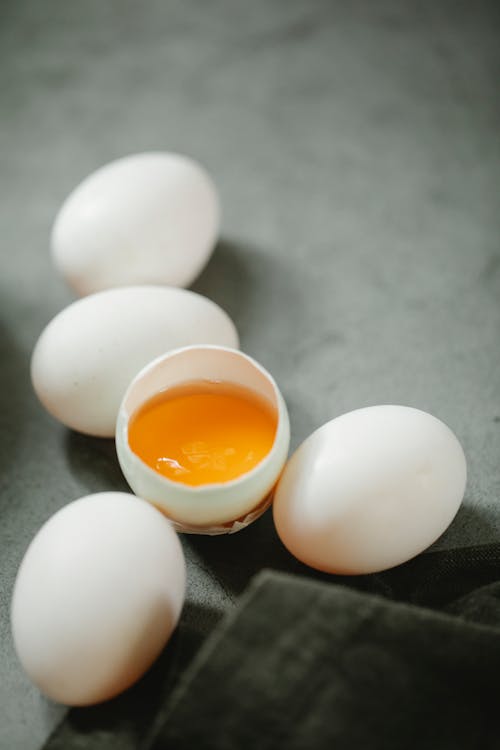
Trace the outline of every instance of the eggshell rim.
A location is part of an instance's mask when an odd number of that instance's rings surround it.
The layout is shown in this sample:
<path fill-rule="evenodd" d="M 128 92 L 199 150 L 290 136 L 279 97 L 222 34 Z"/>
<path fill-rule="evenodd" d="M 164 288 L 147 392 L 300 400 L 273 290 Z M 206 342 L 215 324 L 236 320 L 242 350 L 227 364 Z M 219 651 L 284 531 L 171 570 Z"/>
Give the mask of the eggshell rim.
<path fill-rule="evenodd" d="M 208 491 L 227 490 L 238 486 L 247 481 L 267 467 L 276 455 L 284 438 L 287 444 L 287 451 L 283 466 L 286 462 L 290 438 L 290 431 L 288 414 L 285 402 L 278 386 L 272 375 L 251 356 L 235 348 L 216 345 L 192 345 L 171 350 L 157 357 L 140 370 L 130 383 L 123 397 L 118 413 L 116 425 L 116 439 L 117 445 L 120 437 L 120 442 L 129 455 L 130 459 L 156 481 L 160 479 L 165 486 L 174 488 L 182 493 L 190 496 L 197 495 L 201 496 Z M 233 479 L 226 482 L 211 483 L 195 486 L 188 485 L 172 480 L 156 471 L 149 466 L 131 449 L 128 438 L 128 427 L 131 416 L 126 410 L 124 405 L 130 392 L 137 382 L 162 361 L 192 350 L 212 350 L 229 353 L 244 359 L 260 373 L 270 384 L 276 401 L 275 405 L 277 417 L 276 433 L 270 451 L 250 470 Z"/>

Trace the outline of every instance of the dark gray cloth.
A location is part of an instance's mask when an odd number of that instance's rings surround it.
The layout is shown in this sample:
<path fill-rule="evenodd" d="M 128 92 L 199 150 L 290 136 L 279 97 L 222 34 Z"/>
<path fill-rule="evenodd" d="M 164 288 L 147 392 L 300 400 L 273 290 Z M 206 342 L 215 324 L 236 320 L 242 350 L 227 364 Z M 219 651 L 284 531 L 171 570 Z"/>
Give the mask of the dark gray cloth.
<path fill-rule="evenodd" d="M 173 641 L 146 678 L 120 698 L 98 707 L 72 710 L 46 744 L 46 750 L 122 750 L 136 748 L 151 750 L 276 748 L 400 750 L 498 748 L 497 714 L 500 703 L 500 545 L 486 545 L 460 550 L 428 553 L 394 569 L 379 574 L 348 578 L 323 576 L 311 570 L 308 578 L 268 570 L 257 576 L 240 599 L 237 607 L 218 624 L 214 619 L 212 635 L 202 643 L 202 634 L 211 624 L 195 629 L 193 613 L 185 612 Z"/>
<path fill-rule="evenodd" d="M 256 578 L 235 614 L 228 618 L 205 645 L 179 685 L 164 716 L 162 729 L 150 750 L 186 749 L 239 750 L 286 748 L 297 750 L 417 749 L 486 750 L 500 748 L 498 729 L 500 654 L 500 624 L 500 583 L 490 584 L 449 605 L 453 615 L 393 602 L 338 586 L 267 571 Z M 489 624 L 478 623 L 483 617 Z"/>

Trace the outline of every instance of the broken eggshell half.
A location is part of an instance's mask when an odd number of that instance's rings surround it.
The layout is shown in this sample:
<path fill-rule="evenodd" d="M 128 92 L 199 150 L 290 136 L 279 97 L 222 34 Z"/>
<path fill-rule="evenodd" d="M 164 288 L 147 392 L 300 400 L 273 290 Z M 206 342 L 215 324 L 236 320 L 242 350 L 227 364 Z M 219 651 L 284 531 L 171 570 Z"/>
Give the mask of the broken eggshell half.
<path fill-rule="evenodd" d="M 289 418 L 285 402 L 276 383 L 270 374 L 252 358 L 238 350 L 220 346 L 198 345 L 172 351 L 156 359 L 139 372 L 128 387 L 119 410 L 116 431 L 116 443 L 118 458 L 124 475 L 135 494 L 153 504 L 171 520 L 178 531 L 213 535 L 238 532 L 260 516 L 270 505 L 274 488 L 287 459 L 290 436 Z M 229 481 L 192 486 L 167 478 L 149 466 L 130 448 L 129 429 L 131 418 L 148 401 L 159 393 L 195 381 L 219 381 L 245 388 L 268 402 L 276 415 L 276 432 L 271 449 L 254 468 Z"/>

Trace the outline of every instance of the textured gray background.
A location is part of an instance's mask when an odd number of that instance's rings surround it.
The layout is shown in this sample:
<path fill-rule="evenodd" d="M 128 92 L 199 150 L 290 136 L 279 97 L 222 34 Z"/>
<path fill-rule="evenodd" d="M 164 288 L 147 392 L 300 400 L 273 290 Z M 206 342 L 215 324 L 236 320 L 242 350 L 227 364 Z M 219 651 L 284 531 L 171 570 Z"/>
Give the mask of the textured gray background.
<path fill-rule="evenodd" d="M 432 412 L 454 428 L 468 455 L 470 477 L 464 507 L 437 547 L 445 548 L 500 539 L 500 397 L 499 98 L 499 20 L 495 2 L 310 1 L 118 2 L 0 2 L 0 248 L 1 431 L 0 436 L 0 750 L 38 749 L 63 710 L 46 702 L 19 671 L 10 640 L 8 609 L 16 569 L 33 534 L 55 510 L 84 493 L 124 488 L 111 443 L 73 435 L 47 417 L 33 396 L 29 381 L 29 354 L 43 326 L 73 298 L 49 264 L 48 238 L 52 220 L 64 197 L 84 176 L 111 159 L 136 151 L 161 149 L 184 152 L 204 162 L 220 189 L 224 211 L 223 240 L 194 288 L 219 302 L 235 319 L 244 348 L 269 368 L 281 385 L 290 408 L 293 447 L 320 424 L 349 409 L 383 402 L 406 403 Z M 241 592 L 252 573 L 265 566 L 307 572 L 281 548 L 268 514 L 251 528 L 231 538 L 184 540 L 189 563 L 189 596 L 182 627 L 202 633 Z"/>

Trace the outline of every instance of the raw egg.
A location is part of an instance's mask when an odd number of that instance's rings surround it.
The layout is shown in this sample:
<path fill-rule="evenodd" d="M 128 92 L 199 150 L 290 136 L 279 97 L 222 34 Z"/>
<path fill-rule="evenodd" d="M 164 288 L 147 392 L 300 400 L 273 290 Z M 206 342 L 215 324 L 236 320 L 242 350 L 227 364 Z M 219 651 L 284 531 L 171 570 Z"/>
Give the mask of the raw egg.
<path fill-rule="evenodd" d="M 219 220 L 219 203 L 215 186 L 206 171 L 192 159 L 173 153 L 152 152 L 133 155 L 115 161 L 94 172 L 75 188 L 63 204 L 54 223 L 51 240 L 52 255 L 56 267 L 70 286 L 81 296 L 111 287 L 160 283 L 175 286 L 188 286 L 199 273 L 209 259 L 218 236 Z"/>
<path fill-rule="evenodd" d="M 175 481 L 194 486 L 226 482 L 238 477 L 254 468 L 271 450 L 276 433 L 277 417 L 269 402 L 248 389 L 221 381 L 201 380 L 187 383 L 163 391 L 147 401 L 129 421 L 129 444 L 133 452 L 155 470 Z"/>
<path fill-rule="evenodd" d="M 32 384 L 41 402 L 50 413 L 68 427 L 95 436 L 114 437 L 119 405 L 129 383 L 142 367 L 159 355 L 182 346 L 203 343 L 238 347 L 238 335 L 233 323 L 222 309 L 206 298 L 187 290 L 157 286 L 143 286 L 109 290 L 86 297 L 72 304 L 58 314 L 43 331 L 34 349 L 31 365 Z"/>
<path fill-rule="evenodd" d="M 384 405 L 365 408 L 347 413 L 323 425 L 304 441 L 289 461 L 277 486 L 273 511 L 277 534 L 291 553 L 307 565 L 325 572 L 343 574 L 368 574 L 403 563 L 428 547 L 445 531 L 457 512 L 463 498 L 466 482 L 466 460 L 458 439 L 444 423 L 427 413 L 405 406 Z"/>
<path fill-rule="evenodd" d="M 186 574 L 183 553 L 177 536 L 168 520 L 148 503 L 125 493 L 107 492 L 84 497 L 65 506 L 47 521 L 31 542 L 19 569 L 13 594 L 11 615 L 14 643 L 19 659 L 27 674 L 40 690 L 55 701 L 69 705 L 89 705 L 109 699 L 126 689 L 142 676 L 161 652 L 177 624 L 184 599 Z"/>
<path fill-rule="evenodd" d="M 217 346 L 194 346 L 177 350 L 159 358 L 147 366 L 134 378 L 125 395 L 118 414 L 116 437 L 117 453 L 124 475 L 135 493 L 151 502 L 174 521 L 178 530 L 209 534 L 228 533 L 239 530 L 263 513 L 271 501 L 272 491 L 287 457 L 289 442 L 289 423 L 285 402 L 273 378 L 255 360 L 236 350 Z"/>

